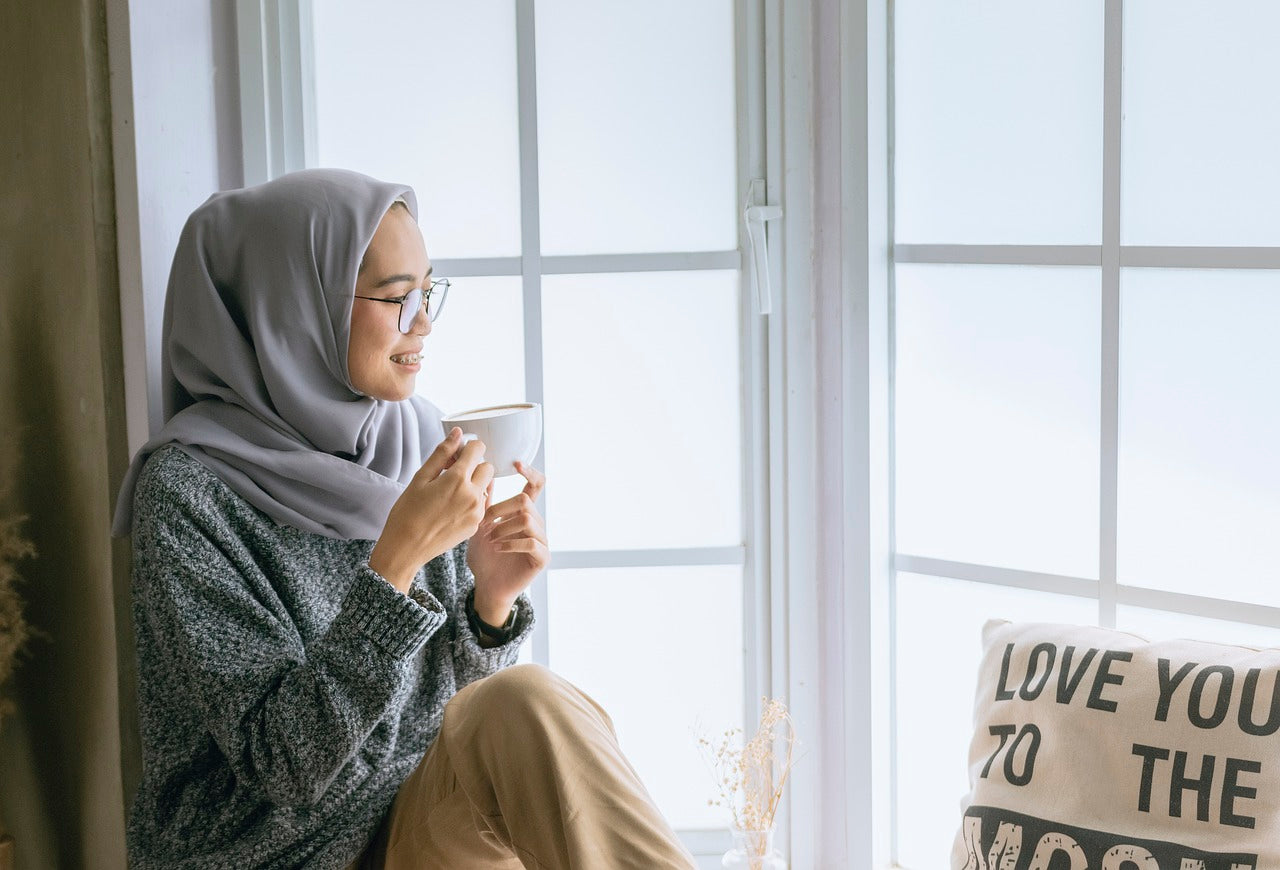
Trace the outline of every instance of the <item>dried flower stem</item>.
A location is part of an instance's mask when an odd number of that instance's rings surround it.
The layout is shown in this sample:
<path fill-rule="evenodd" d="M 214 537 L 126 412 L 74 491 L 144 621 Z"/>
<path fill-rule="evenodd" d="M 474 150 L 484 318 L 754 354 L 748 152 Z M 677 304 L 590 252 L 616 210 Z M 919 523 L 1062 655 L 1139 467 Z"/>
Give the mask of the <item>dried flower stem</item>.
<path fill-rule="evenodd" d="M 788 776 L 795 762 L 794 749 L 797 742 L 791 717 L 785 705 L 780 700 L 763 698 L 759 725 L 754 736 L 742 744 L 743 730 L 738 728 L 729 729 L 714 741 L 699 737 L 699 748 L 716 784 L 718 797 L 708 801 L 709 805 L 729 808 L 734 827 L 746 831 L 764 831 L 772 828 Z M 779 742 L 785 748 L 783 753 L 776 752 Z"/>

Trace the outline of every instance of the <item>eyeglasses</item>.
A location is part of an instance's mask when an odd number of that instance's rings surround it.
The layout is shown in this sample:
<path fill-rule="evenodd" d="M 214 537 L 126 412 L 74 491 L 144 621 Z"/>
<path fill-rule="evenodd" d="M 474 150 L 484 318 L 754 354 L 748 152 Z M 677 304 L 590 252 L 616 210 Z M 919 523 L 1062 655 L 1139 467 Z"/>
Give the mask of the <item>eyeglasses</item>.
<path fill-rule="evenodd" d="M 403 296 L 392 298 L 381 298 L 357 295 L 354 298 L 401 305 L 398 322 L 399 331 L 404 335 L 410 332 L 420 310 L 425 304 L 429 321 L 433 323 L 437 320 L 444 305 L 451 283 L 447 278 L 433 279 L 425 291 L 421 288 L 415 288 Z"/>

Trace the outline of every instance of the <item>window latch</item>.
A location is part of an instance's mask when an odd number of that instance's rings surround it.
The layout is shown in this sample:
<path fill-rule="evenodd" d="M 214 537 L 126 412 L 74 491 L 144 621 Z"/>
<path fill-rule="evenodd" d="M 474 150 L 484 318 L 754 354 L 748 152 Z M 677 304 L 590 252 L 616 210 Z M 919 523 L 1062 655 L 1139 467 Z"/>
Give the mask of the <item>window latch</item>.
<path fill-rule="evenodd" d="M 780 205 L 764 205 L 765 191 L 764 179 L 752 179 L 749 184 L 744 215 L 751 252 L 751 273 L 756 292 L 759 313 L 766 316 L 772 313 L 771 299 L 772 293 L 766 227 L 766 221 L 782 218 L 783 211 Z"/>

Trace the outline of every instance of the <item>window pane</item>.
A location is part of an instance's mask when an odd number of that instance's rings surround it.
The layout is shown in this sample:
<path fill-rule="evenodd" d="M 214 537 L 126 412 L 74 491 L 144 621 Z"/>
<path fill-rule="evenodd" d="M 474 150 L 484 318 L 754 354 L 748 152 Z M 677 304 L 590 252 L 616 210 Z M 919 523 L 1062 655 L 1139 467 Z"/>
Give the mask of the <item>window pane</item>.
<path fill-rule="evenodd" d="M 1274 83 L 1280 80 L 1280 56 L 1274 48 L 1280 28 L 1280 6 L 1270 0 L 1231 0 L 1214 4 L 1182 0 L 1148 0 L 1124 4 L 1124 106 L 1122 196 L 1122 231 L 1125 244 L 1259 246 L 1280 245 L 1280 162 L 1276 158 L 1276 143 L 1280 141 L 1280 101 L 1276 101 Z"/>
<path fill-rule="evenodd" d="M 1275 583 L 1275 567 L 1280 561 L 1280 394 L 1280 347 L 1275 336 L 1280 320 L 1280 272 L 1131 269 L 1122 271 L 1121 420 L 1119 451 L 1118 580 L 1122 583 L 1280 606 L 1280 584 Z"/>
<path fill-rule="evenodd" d="M 549 578 L 550 666 L 599 702 L 613 719 L 622 748 L 669 822 L 676 828 L 726 828 L 722 809 L 706 805 L 715 794 L 714 784 L 696 744 L 700 732 L 709 737 L 742 725 L 743 695 L 742 568 L 738 566 L 701 566 L 551 571 Z"/>
<path fill-rule="evenodd" d="M 1263 648 L 1280 647 L 1280 627 L 1267 627 L 1122 605 L 1117 608 L 1117 628 L 1138 634 L 1151 640 L 1190 639 Z"/>
<path fill-rule="evenodd" d="M 981 627 L 989 619 L 1096 625 L 1097 604 L 1094 600 L 900 572 L 897 580 L 896 689 L 898 864 L 922 870 L 947 866 L 953 840 L 960 825 L 959 801 L 968 791 L 967 766 L 978 669 L 981 659 Z"/>
<path fill-rule="evenodd" d="M 1102 187 L 1103 3 L 1027 2 L 1020 0 L 899 0 L 893 6 L 896 53 L 894 72 L 896 240 L 900 243 L 1100 244 L 1101 239 Z"/>
<path fill-rule="evenodd" d="M 916 265 L 900 264 L 896 269 L 896 460 L 897 550 L 908 554 L 1089 578 L 1097 578 L 1099 513 L 1099 272 L 1090 268 Z"/>
<path fill-rule="evenodd" d="M 417 383 L 417 392 L 432 401 L 447 414 L 478 407 L 526 401 L 524 359 L 522 281 L 516 277 L 465 277 L 453 280 L 446 303 L 424 344 L 424 359 Z"/>
<path fill-rule="evenodd" d="M 315 41 L 315 99 L 318 165 L 343 167 L 414 186 L 420 205 L 420 221 L 433 259 L 520 254 L 518 125 L 514 3 L 451 3 L 440 0 L 372 0 L 360 3 L 315 0 L 313 10 Z"/>
<path fill-rule="evenodd" d="M 740 545 L 743 541 L 740 353 L 737 273 L 725 271 L 546 276 L 543 285 L 546 456 L 548 467 L 548 527 L 555 549 L 616 549 Z"/>
<path fill-rule="evenodd" d="M 539 0 L 536 7 L 541 239 L 543 254 L 711 250 L 729 250 L 737 248 L 737 195 L 734 68 L 734 4 L 729 0 L 702 0 L 696 3 L 666 0 L 644 3 L 600 3 L 589 0 Z"/>

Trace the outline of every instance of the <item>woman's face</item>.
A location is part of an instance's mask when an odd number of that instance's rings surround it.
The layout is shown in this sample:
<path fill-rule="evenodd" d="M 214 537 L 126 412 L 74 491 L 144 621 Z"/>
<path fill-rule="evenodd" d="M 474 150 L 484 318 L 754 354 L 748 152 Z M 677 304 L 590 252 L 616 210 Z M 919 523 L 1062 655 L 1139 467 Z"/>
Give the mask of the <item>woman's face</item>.
<path fill-rule="evenodd" d="M 381 400 L 398 401 L 412 396 L 424 341 L 432 329 L 423 304 L 408 335 L 399 332 L 400 305 L 355 297 L 352 307 L 348 367 L 352 385 L 364 395 Z M 402 297 L 412 289 L 428 287 L 431 267 L 419 228 L 406 209 L 396 205 L 385 214 L 367 250 L 356 282 L 355 295 L 386 299 Z"/>

